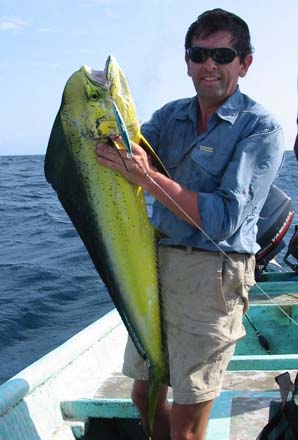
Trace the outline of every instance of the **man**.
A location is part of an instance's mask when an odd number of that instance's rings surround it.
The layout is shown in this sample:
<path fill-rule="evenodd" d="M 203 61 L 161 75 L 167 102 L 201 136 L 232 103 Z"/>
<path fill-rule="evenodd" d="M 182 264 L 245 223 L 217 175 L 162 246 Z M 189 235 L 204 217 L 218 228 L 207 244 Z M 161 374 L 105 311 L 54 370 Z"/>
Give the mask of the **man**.
<path fill-rule="evenodd" d="M 241 18 L 220 8 L 201 14 L 188 30 L 185 42 L 185 58 L 188 74 L 192 79 L 196 92 L 196 97 L 171 102 L 153 114 L 152 119 L 142 126 L 142 132 L 157 152 L 170 174 L 170 179 L 157 171 L 142 148 L 133 143 L 134 160 L 127 158 L 124 151 L 122 160 L 112 147 L 100 143 L 97 147 L 98 162 L 123 174 L 128 180 L 141 186 L 156 199 L 151 222 L 168 237 L 160 241 L 160 268 L 165 331 L 167 336 L 173 403 L 171 407 L 166 403 L 167 385 L 163 386 L 158 407 L 153 438 L 161 440 L 204 440 L 209 416 L 214 399 L 219 395 L 223 376 L 234 351 L 235 342 L 244 335 L 242 318 L 248 304 L 248 289 L 254 282 L 254 255 L 259 249 L 256 239 L 258 217 L 282 160 L 283 144 L 281 128 L 266 110 L 238 90 L 238 79 L 246 75 L 253 59 L 248 27 Z M 123 372 L 135 379 L 131 397 L 144 418 L 147 387 L 147 367 L 129 341 L 126 349 Z"/>

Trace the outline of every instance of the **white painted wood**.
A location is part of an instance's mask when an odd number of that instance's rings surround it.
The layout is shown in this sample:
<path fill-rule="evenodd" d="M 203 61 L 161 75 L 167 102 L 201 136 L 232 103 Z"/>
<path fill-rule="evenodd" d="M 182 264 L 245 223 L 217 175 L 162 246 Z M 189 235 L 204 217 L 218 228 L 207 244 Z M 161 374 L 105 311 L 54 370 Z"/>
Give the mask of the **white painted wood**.
<path fill-rule="evenodd" d="M 76 335 L 65 343 L 25 369 L 0 386 L 0 440 L 71 440 L 75 438 L 72 432 L 70 423 L 63 421 L 60 408 L 60 401 L 92 396 L 112 371 L 120 371 L 126 337 L 126 331 L 121 322 L 118 313 L 114 310 Z"/>

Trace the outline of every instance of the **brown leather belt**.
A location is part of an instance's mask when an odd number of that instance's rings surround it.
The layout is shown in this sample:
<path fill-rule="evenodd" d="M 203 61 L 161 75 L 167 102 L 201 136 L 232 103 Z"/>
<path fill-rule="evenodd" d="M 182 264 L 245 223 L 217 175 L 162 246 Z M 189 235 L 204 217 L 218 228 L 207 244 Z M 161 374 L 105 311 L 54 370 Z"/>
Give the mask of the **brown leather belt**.
<path fill-rule="evenodd" d="M 168 247 L 170 248 L 182 250 L 189 253 L 191 252 L 195 252 L 204 251 L 203 249 L 197 248 L 190 246 L 178 245 L 166 244 L 162 244 L 160 245 L 164 247 Z"/>
<path fill-rule="evenodd" d="M 225 255 L 225 254 L 224 252 L 216 251 L 209 251 L 205 249 L 197 248 L 190 246 L 179 245 L 165 244 L 160 244 L 160 246 L 165 247 L 182 250 L 185 252 L 189 253 L 194 252 L 204 252 L 208 253 L 212 252 L 214 254 L 219 254 L 221 253 Z M 243 255 L 250 257 L 254 255 L 246 253 L 230 252 L 226 253 L 227 254 L 232 257 L 234 256 Z"/>

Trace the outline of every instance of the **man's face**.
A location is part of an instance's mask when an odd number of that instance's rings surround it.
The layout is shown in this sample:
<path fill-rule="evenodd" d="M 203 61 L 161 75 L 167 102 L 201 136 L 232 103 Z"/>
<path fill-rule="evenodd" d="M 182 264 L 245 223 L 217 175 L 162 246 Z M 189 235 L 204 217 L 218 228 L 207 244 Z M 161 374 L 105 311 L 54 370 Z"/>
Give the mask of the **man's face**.
<path fill-rule="evenodd" d="M 244 77 L 252 61 L 252 55 L 247 55 L 241 64 L 239 56 L 236 56 L 233 61 L 227 64 L 217 64 L 210 56 L 204 63 L 196 63 L 190 60 L 186 53 L 186 60 L 188 71 L 188 75 L 192 78 L 197 94 L 200 98 L 200 102 L 210 106 L 220 106 L 236 89 L 239 77 Z M 230 31 L 219 31 L 206 38 L 193 38 L 192 43 L 192 48 L 197 46 L 210 49 L 217 48 L 232 48 Z"/>

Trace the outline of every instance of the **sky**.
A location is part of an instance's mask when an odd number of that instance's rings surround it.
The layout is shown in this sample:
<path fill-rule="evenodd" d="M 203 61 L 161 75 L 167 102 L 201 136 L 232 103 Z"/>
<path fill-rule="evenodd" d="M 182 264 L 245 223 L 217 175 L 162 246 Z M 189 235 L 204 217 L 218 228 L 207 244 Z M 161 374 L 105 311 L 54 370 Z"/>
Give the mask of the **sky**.
<path fill-rule="evenodd" d="M 68 78 L 84 64 L 98 70 L 103 70 L 107 58 L 110 54 L 115 56 L 127 78 L 136 104 L 137 112 L 140 122 L 149 119 L 153 111 L 169 101 L 194 95 L 193 83 L 187 75 L 184 59 L 184 38 L 189 25 L 205 10 L 220 7 L 240 15 L 249 25 L 254 49 L 254 61 L 246 77 L 239 81 L 241 91 L 267 107 L 279 119 L 284 131 L 286 149 L 292 149 L 296 134 L 298 51 L 298 0 L 225 0 L 219 1 L 207 0 L 46 0 L 0 0 L 0 155 L 44 154 L 54 120 L 59 108 L 64 86 Z"/>

